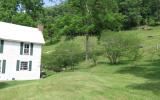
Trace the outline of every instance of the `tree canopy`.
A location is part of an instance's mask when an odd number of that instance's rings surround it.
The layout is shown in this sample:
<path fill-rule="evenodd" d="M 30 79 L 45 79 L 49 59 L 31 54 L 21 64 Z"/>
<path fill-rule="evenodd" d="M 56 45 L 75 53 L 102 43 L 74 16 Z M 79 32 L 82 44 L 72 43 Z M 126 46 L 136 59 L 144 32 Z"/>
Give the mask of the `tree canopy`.
<path fill-rule="evenodd" d="M 0 3 L 0 19 L 1 21 L 10 22 L 17 24 L 19 24 L 29 26 L 35 26 L 38 21 L 39 21 L 42 16 L 43 18 L 43 0 L 6 0 L 8 1 L 4 0 L 1 0 Z"/>
<path fill-rule="evenodd" d="M 142 25 L 158 25 L 160 22 L 160 1 L 158 0 L 59 0 L 57 1 L 62 3 L 55 5 L 51 7 L 44 7 L 44 1 L 42 0 L 6 0 L 1 0 L 0 3 L 0 20 L 2 21 L 15 23 L 30 26 L 36 26 L 37 23 L 43 23 L 46 28 L 46 32 L 52 34 L 75 35 L 85 34 L 100 35 L 98 34 L 102 31 L 101 30 L 107 29 L 115 31 L 127 29 L 137 26 Z M 48 1 L 55 2 L 58 0 L 50 0 Z M 54 30 L 56 32 L 51 32 Z"/>

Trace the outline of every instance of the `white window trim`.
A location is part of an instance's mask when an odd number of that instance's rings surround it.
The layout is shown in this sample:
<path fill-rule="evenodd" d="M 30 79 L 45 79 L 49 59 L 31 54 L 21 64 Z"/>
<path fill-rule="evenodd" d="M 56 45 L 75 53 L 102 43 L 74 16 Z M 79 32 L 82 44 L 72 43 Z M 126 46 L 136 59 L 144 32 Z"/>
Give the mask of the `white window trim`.
<path fill-rule="evenodd" d="M 19 63 L 20 67 L 19 65 L 19 71 L 29 71 L 29 61 L 20 61 L 20 65 Z M 27 62 L 28 63 L 27 66 L 27 70 L 21 70 L 21 62 Z"/>
<path fill-rule="evenodd" d="M 26 55 L 30 55 L 30 50 L 31 46 L 30 43 L 24 43 L 23 45 L 23 54 Z M 26 53 L 24 52 L 25 50 L 25 46 L 26 44 L 30 46 L 29 47 L 28 50 L 29 48 L 28 53 Z"/>

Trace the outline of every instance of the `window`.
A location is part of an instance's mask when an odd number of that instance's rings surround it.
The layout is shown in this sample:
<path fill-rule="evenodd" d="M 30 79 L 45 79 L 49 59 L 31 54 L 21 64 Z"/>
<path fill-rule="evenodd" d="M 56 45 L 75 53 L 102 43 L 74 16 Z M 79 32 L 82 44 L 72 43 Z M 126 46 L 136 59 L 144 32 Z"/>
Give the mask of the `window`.
<path fill-rule="evenodd" d="M 3 53 L 3 50 L 4 40 L 0 40 L 0 53 Z"/>
<path fill-rule="evenodd" d="M 2 42 L 0 39 L 0 49 L 2 45 L 1 41 Z"/>
<path fill-rule="evenodd" d="M 33 53 L 33 49 L 34 45 L 33 43 L 25 43 L 21 42 L 20 45 L 20 55 L 31 55 L 32 57 Z"/>
<path fill-rule="evenodd" d="M 2 61 L 0 59 L 0 74 L 2 71 Z"/>
<path fill-rule="evenodd" d="M 4 74 L 5 73 L 6 61 L 7 60 L 0 60 L 0 73 Z"/>
<path fill-rule="evenodd" d="M 30 48 L 30 44 L 26 44 L 25 42 L 24 47 L 23 54 L 25 55 L 29 55 Z"/>
<path fill-rule="evenodd" d="M 28 70 L 28 62 L 22 61 L 20 64 L 20 70 Z"/>
<path fill-rule="evenodd" d="M 32 61 L 23 61 L 17 60 L 16 71 L 22 71 L 20 70 L 25 71 L 23 70 L 28 71 L 32 71 Z"/>

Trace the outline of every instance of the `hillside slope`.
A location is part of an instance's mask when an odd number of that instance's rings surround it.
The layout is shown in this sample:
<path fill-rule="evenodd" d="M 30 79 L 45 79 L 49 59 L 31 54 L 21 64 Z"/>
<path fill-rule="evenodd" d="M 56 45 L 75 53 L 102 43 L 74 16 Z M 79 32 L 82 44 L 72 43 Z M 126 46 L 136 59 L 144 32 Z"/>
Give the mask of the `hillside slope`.
<path fill-rule="evenodd" d="M 142 29 L 136 30 L 126 31 L 124 32 L 136 34 L 143 41 L 142 43 L 144 54 L 142 61 L 138 61 L 138 66 L 134 68 L 133 64 L 128 62 L 117 65 L 110 65 L 106 63 L 106 59 L 103 57 L 99 57 L 97 66 L 92 66 L 92 62 L 82 62 L 76 66 L 78 69 L 73 72 L 68 72 L 56 73 L 44 79 L 32 81 L 20 81 L 4 82 L 0 82 L 0 100 L 58 100 L 159 100 L 160 96 L 160 63 L 159 56 L 153 56 L 154 54 L 153 49 L 157 48 L 157 44 L 160 43 L 160 27 L 155 27 L 150 30 L 140 30 Z M 58 44 L 49 46 L 44 46 L 43 51 L 43 60 L 49 60 L 44 57 L 50 55 L 54 49 L 59 43 Z M 79 43 L 83 48 L 84 44 L 84 37 L 77 37 L 72 41 Z M 91 38 L 91 42 L 92 41 L 96 43 L 96 38 Z"/>

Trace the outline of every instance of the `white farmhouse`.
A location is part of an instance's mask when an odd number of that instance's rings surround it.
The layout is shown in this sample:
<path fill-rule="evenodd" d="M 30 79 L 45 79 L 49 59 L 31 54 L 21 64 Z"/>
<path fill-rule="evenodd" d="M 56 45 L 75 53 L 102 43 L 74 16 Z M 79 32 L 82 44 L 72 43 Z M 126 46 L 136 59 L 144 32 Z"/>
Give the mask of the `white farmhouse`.
<path fill-rule="evenodd" d="M 2 22 L 0 22 L 0 80 L 27 80 L 38 79 L 40 78 L 40 74 L 41 56 L 41 50 L 42 46 L 45 42 L 41 30 L 37 28 L 28 27 L 14 24 Z"/>

